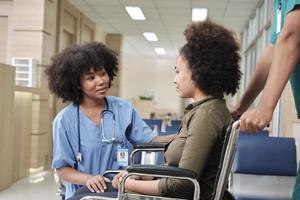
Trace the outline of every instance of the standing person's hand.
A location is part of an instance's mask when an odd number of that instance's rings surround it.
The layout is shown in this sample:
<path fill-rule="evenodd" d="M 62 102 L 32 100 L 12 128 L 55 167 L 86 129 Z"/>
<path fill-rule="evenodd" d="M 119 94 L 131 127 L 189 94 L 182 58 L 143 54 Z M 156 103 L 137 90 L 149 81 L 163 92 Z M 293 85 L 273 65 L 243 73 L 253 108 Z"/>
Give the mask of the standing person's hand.
<path fill-rule="evenodd" d="M 104 192 L 107 188 L 106 183 L 112 182 L 109 179 L 100 175 L 95 175 L 97 176 L 92 176 L 87 180 L 85 185 L 86 185 L 91 192 L 98 192 L 96 193 Z"/>
<path fill-rule="evenodd" d="M 257 107 L 254 109 L 246 111 L 244 114 L 243 113 L 240 119 L 241 120 L 240 125 L 240 131 L 245 131 L 253 133 L 258 132 L 258 131 L 263 129 L 264 128 L 269 124 L 272 119 L 273 112 L 272 110 L 264 109 L 261 107 Z"/>
<path fill-rule="evenodd" d="M 241 116 L 242 112 L 240 110 L 238 105 L 234 105 L 236 106 L 229 106 L 228 108 L 232 117 L 232 118 L 236 120 L 237 119 Z"/>

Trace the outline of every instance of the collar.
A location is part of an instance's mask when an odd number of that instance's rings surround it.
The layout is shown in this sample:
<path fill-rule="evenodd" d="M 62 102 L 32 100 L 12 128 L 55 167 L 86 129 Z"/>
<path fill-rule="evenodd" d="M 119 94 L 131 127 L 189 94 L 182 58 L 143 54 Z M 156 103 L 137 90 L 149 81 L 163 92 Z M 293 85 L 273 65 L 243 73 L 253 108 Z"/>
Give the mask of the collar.
<path fill-rule="evenodd" d="M 198 101 L 192 103 L 187 106 L 186 105 L 185 112 L 189 111 L 198 106 L 204 103 L 213 99 L 217 99 L 217 97 L 211 96 L 210 95 L 206 97 L 205 98 Z"/>

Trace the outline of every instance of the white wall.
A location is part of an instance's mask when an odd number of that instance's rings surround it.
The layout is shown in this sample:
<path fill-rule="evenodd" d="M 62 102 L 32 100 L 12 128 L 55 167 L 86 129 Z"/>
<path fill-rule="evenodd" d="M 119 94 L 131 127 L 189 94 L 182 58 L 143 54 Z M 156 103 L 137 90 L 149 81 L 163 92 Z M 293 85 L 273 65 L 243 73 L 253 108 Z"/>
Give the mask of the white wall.
<path fill-rule="evenodd" d="M 130 54 L 130 55 L 123 51 L 122 58 L 122 68 L 120 87 L 120 93 L 122 98 L 129 99 L 137 98 L 142 95 L 146 95 L 153 92 L 154 96 L 155 104 L 156 109 L 168 110 L 172 112 L 180 112 L 180 100 L 177 95 L 174 84 L 173 83 L 173 79 L 175 74 L 174 70 L 175 60 L 159 59 L 152 59 L 146 58 L 136 55 Z"/>
<path fill-rule="evenodd" d="M 178 97 L 174 83 L 173 83 L 175 72 L 174 65 L 175 67 L 175 60 L 157 60 L 156 63 L 156 79 L 155 83 L 156 93 L 156 98 L 157 102 L 156 104 L 156 108 L 161 109 L 165 109 L 172 110 L 172 111 L 180 113 L 180 105 L 181 105 L 179 97 Z"/>
<path fill-rule="evenodd" d="M 96 24 L 95 36 L 95 40 L 101 42 L 105 42 L 105 38 L 106 34 L 103 30 L 104 29 L 100 26 L 102 25 Z"/>

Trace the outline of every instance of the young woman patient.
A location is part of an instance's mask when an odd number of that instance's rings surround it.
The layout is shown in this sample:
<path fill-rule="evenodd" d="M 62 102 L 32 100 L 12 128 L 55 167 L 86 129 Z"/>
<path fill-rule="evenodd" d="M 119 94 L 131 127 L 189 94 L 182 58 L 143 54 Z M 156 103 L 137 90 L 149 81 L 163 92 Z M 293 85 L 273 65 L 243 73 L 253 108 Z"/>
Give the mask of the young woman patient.
<path fill-rule="evenodd" d="M 166 165 L 192 170 L 197 174 L 197 179 L 200 184 L 201 192 L 201 200 L 207 200 L 211 198 L 218 168 L 223 141 L 226 129 L 230 122 L 231 116 L 227 108 L 226 103 L 222 96 L 225 94 L 233 94 L 237 91 L 241 74 L 239 67 L 240 56 L 239 55 L 239 46 L 235 38 L 233 33 L 222 26 L 209 21 L 205 21 L 189 25 L 184 32 L 186 40 L 186 44 L 180 49 L 175 68 L 175 76 L 174 81 L 178 95 L 182 98 L 192 98 L 193 102 L 185 108 L 184 116 L 178 133 L 175 137 L 168 145 L 165 152 L 165 157 Z M 190 199 L 193 197 L 194 186 L 190 181 L 165 178 L 154 180 L 144 180 L 140 177 L 135 177 L 126 179 L 125 189 L 137 193 L 170 197 Z M 114 177 L 112 184 L 114 188 L 118 189 L 119 182 L 122 172 Z M 223 199 L 234 199 L 227 190 Z"/>

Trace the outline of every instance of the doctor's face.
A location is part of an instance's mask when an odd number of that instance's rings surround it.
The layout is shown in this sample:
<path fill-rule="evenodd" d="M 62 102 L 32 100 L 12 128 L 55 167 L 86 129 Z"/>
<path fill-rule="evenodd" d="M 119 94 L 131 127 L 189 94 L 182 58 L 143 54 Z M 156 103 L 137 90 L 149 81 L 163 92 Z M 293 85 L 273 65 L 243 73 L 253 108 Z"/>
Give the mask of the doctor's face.
<path fill-rule="evenodd" d="M 101 70 L 93 71 L 95 70 L 91 68 L 89 72 L 85 73 L 83 73 L 80 77 L 81 91 L 82 89 L 83 94 L 83 98 L 95 99 L 101 99 L 105 97 L 108 89 L 109 87 L 109 77 L 105 69 L 103 67 Z"/>
<path fill-rule="evenodd" d="M 174 83 L 176 86 L 176 90 L 178 93 L 179 97 L 186 98 L 192 98 L 196 87 L 191 77 L 191 70 L 189 69 L 188 62 L 182 55 L 179 55 L 176 62 L 175 70 L 175 74 Z"/>

